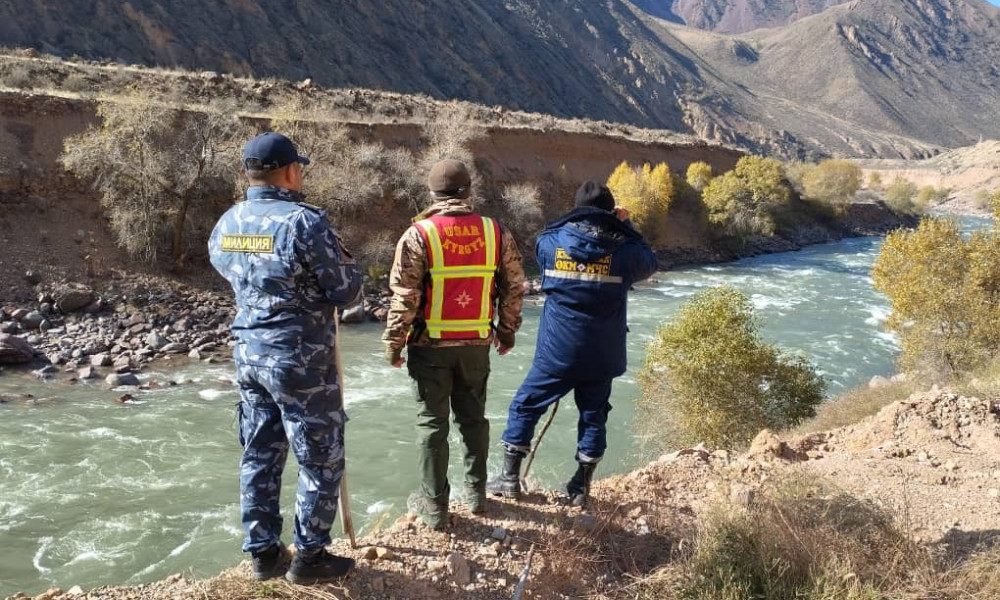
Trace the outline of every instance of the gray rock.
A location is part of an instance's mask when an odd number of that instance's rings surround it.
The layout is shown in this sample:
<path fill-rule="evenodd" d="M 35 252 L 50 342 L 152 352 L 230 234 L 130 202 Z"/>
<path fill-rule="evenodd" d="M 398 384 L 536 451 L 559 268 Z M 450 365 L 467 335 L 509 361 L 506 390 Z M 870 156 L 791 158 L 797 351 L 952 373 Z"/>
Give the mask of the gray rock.
<path fill-rule="evenodd" d="M 50 315 L 53 310 L 53 304 L 46 302 L 41 304 L 40 303 L 39 312 L 44 315 Z"/>
<path fill-rule="evenodd" d="M 492 532 L 490 537 L 496 540 L 501 541 L 505 540 L 507 536 L 506 531 L 501 527 L 496 527 Z"/>
<path fill-rule="evenodd" d="M 169 344 L 168 340 L 158 333 L 154 331 L 149 334 L 145 339 L 145 345 L 154 350 L 160 350 Z"/>
<path fill-rule="evenodd" d="M 64 364 L 70 359 L 65 353 L 58 352 L 47 355 L 47 358 L 51 364 L 59 365 Z"/>
<path fill-rule="evenodd" d="M 83 312 L 86 314 L 94 314 L 98 313 L 104 309 L 104 303 L 99 299 L 92 302 L 83 308 Z"/>
<path fill-rule="evenodd" d="M 34 350 L 30 344 L 24 340 L 9 334 L 0 334 L 0 364 L 24 364 L 32 361 L 34 356 Z"/>
<path fill-rule="evenodd" d="M 877 389 L 886 387 L 892 384 L 891 383 L 890 380 L 884 377 L 880 376 L 874 376 L 869 383 L 869 389 Z"/>
<path fill-rule="evenodd" d="M 18 308 L 20 309 L 16 309 L 10 313 L 11 317 L 14 321 L 20 321 L 32 311 L 22 308 Z"/>
<path fill-rule="evenodd" d="M 59 372 L 59 368 L 54 365 L 47 365 L 32 372 L 36 377 L 40 379 L 44 379 L 50 377 L 55 374 Z"/>
<path fill-rule="evenodd" d="M 97 375 L 95 368 L 92 366 L 88 366 L 79 370 L 77 374 L 78 379 L 84 380 L 95 379 Z"/>
<path fill-rule="evenodd" d="M 28 330 L 37 330 L 42 323 L 46 320 L 44 315 L 36 311 L 31 311 L 20 320 L 22 326 L 23 326 Z"/>
<path fill-rule="evenodd" d="M 341 315 L 341 322 L 345 324 L 355 324 L 364 322 L 366 318 L 366 315 L 364 303 L 362 302 L 345 310 Z"/>
<path fill-rule="evenodd" d="M 19 332 L 20 328 L 17 322 L 13 321 L 3 323 L 0 327 L 0 333 L 7 334 L 15 334 Z"/>
<path fill-rule="evenodd" d="M 24 279 L 31 285 L 35 285 L 39 284 L 42 280 L 42 276 L 38 271 L 34 270 L 27 270 L 24 275 Z"/>
<path fill-rule="evenodd" d="M 92 303 L 96 299 L 93 291 L 83 286 L 75 286 L 71 287 L 67 286 L 58 290 L 54 293 L 55 304 L 62 313 L 70 313 L 81 309 Z"/>
<path fill-rule="evenodd" d="M 171 327 L 173 331 L 178 332 L 185 332 L 190 330 L 193 325 L 193 321 L 189 318 L 185 317 L 175 322 Z"/>
<path fill-rule="evenodd" d="M 189 348 L 186 344 L 174 342 L 166 345 L 161 348 L 161 352 L 168 354 L 180 354 L 188 352 Z"/>
<path fill-rule="evenodd" d="M 188 357 L 194 360 L 200 360 L 204 357 L 203 356 L 200 350 L 196 348 L 197 349 L 193 349 L 189 352 Z"/>
<path fill-rule="evenodd" d="M 113 363 L 110 355 L 106 353 L 98 353 L 100 354 L 95 354 L 90 357 L 90 365 L 98 367 L 104 367 L 111 366 Z"/>
<path fill-rule="evenodd" d="M 105 380 L 108 385 L 112 387 L 127 386 L 137 386 L 141 384 L 139 380 L 133 373 L 112 373 L 107 376 Z"/>

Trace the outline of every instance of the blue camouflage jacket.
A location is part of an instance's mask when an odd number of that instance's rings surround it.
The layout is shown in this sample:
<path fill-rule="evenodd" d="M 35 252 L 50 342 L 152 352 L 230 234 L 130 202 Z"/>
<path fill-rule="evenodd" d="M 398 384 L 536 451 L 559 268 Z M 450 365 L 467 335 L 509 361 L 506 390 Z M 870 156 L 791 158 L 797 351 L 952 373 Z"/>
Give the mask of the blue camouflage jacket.
<path fill-rule="evenodd" d="M 651 276 L 657 269 L 656 255 L 629 222 L 622 222 L 610 212 L 595 208 L 578 208 L 547 226 L 536 240 L 536 260 L 543 274 L 542 291 L 547 295 L 539 327 L 534 366 L 551 375 L 585 381 L 611 379 L 626 371 L 627 295 L 632 285 Z"/>
<path fill-rule="evenodd" d="M 239 364 L 272 367 L 326 368 L 334 363 L 333 308 L 351 304 L 361 296 L 362 275 L 355 261 L 345 249 L 323 210 L 303 203 L 301 194 L 276 187 L 256 186 L 248 189 L 247 201 L 236 204 L 221 217 L 209 240 L 211 265 L 233 286 L 238 312 L 231 329 L 236 340 L 234 357 Z"/>

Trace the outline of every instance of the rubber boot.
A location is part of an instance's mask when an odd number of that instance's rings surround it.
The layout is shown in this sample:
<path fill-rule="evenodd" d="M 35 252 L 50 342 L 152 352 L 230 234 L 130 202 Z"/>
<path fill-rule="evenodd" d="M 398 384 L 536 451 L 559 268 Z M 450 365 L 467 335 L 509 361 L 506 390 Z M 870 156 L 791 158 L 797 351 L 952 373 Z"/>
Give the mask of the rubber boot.
<path fill-rule="evenodd" d="M 591 482 L 597 463 L 578 463 L 578 467 L 576 472 L 567 484 L 565 488 L 569 503 L 574 506 L 581 507 L 586 507 L 589 496 Z"/>
<path fill-rule="evenodd" d="M 487 483 L 487 492 L 492 495 L 517 500 L 520 498 L 520 475 L 521 463 L 526 454 L 516 451 L 505 449 L 504 456 L 504 463 L 502 471 L 499 477 Z"/>

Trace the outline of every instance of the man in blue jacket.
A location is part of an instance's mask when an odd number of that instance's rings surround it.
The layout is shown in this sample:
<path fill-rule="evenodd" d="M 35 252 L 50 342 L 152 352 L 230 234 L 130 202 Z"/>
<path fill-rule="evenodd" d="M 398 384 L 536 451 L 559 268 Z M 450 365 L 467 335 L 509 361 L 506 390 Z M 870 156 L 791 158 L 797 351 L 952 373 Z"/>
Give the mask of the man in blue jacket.
<path fill-rule="evenodd" d="M 230 208 L 219 220 L 208 243 L 212 265 L 232 286 L 238 311 L 231 329 L 236 341 L 234 351 L 241 402 L 237 406 L 240 444 L 244 447 L 240 465 L 241 513 L 246 536 L 242 550 L 251 553 L 254 579 L 263 580 L 283 575 L 295 584 L 311 584 L 333 581 L 346 575 L 354 567 L 354 560 L 330 554 L 324 548 L 331 543 L 330 530 L 336 514 L 340 482 L 344 468 L 344 427 L 346 418 L 335 359 L 334 311 L 360 298 L 362 278 L 359 268 L 328 221 L 325 210 L 303 203 L 303 166 L 309 163 L 286 136 L 271 132 L 254 137 L 244 148 L 244 166 L 250 184 L 246 200 Z M 298 551 L 292 560 L 280 538 L 283 522 L 279 507 L 282 472 L 290 449 L 299 463 L 299 480 L 294 517 L 294 541 Z"/>
<path fill-rule="evenodd" d="M 606 448 L 606 424 L 611 405 L 609 401 L 613 379 L 626 371 L 627 294 L 633 284 L 651 276 L 657 269 L 656 255 L 631 224 L 626 210 L 616 206 L 610 189 L 588 180 L 577 191 L 575 209 L 543 230 L 536 241 L 536 259 L 543 274 L 542 289 L 546 295 L 532 368 L 511 403 L 502 442 L 505 451 L 503 473 L 488 486 L 491 494 L 516 499 L 520 496 L 520 463 L 530 449 L 535 426 L 547 408 L 572 390 L 579 410 L 577 453 L 578 469 L 566 486 L 567 498 L 576 506 L 586 505 L 593 473 Z"/>

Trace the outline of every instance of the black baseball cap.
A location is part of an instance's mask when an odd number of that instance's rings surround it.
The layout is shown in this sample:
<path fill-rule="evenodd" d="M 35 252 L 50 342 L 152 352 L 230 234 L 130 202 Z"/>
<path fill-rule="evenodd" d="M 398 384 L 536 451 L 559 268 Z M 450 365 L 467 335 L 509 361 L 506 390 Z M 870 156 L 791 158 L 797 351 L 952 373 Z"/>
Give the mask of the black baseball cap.
<path fill-rule="evenodd" d="M 243 156 L 243 164 L 245 169 L 249 171 L 270 171 L 284 167 L 294 162 L 298 162 L 307 166 L 311 161 L 306 157 L 300 156 L 293 142 L 284 135 L 273 132 L 266 132 L 251 139 L 245 146 Z"/>

